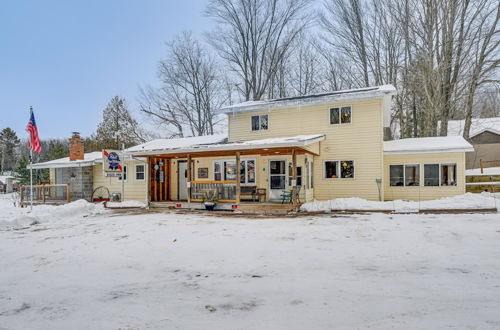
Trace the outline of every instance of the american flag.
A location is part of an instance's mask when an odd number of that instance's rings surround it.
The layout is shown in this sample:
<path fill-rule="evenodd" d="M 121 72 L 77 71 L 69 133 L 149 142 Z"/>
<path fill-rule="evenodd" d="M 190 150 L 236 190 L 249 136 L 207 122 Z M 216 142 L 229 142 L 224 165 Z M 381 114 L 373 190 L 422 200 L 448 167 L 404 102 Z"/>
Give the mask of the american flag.
<path fill-rule="evenodd" d="M 34 151 L 40 153 L 42 152 L 41 147 L 41 145 L 35 120 L 34 114 L 32 109 L 30 109 L 30 119 L 27 125 L 26 130 L 26 131 L 30 133 L 30 144 L 29 148 Z"/>

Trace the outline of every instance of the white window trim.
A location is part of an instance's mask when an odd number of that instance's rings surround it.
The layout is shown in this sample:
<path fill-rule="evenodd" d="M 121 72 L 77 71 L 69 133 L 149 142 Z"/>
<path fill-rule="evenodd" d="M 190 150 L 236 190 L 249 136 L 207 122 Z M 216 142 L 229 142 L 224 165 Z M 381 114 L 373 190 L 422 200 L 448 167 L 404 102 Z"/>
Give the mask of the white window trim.
<path fill-rule="evenodd" d="M 250 118 L 250 128 L 251 132 L 268 131 L 270 127 L 270 115 L 267 113 L 268 114 L 251 115 Z M 257 116 L 259 117 L 259 129 L 255 130 L 253 130 L 252 125 L 252 118 L 254 117 Z M 260 122 L 261 119 L 260 118 L 262 116 L 267 116 L 267 129 L 261 129 Z"/>
<path fill-rule="evenodd" d="M 123 167 L 123 172 L 125 172 L 126 176 L 125 180 L 123 180 L 123 182 L 127 182 L 128 181 L 129 173 L 128 169 L 128 165 L 124 164 Z M 117 179 L 120 183 L 122 180 L 121 176 L 118 176 Z"/>
<path fill-rule="evenodd" d="M 323 163 L 323 168 L 322 179 L 327 180 L 354 180 L 356 177 L 356 161 L 352 159 L 341 159 L 337 160 L 324 160 Z M 353 165 L 353 177 L 351 178 L 342 178 L 341 176 L 341 172 L 340 163 L 343 161 L 352 161 Z M 337 169 L 338 177 L 336 178 L 328 178 L 325 176 L 326 172 L 326 162 L 337 162 Z"/>
<path fill-rule="evenodd" d="M 402 163 L 398 163 L 396 164 L 389 164 L 389 178 L 388 183 L 390 188 L 407 188 L 405 187 L 412 188 L 418 188 L 422 186 L 423 186 L 422 177 L 423 179 L 423 168 L 422 164 L 416 163 L 406 163 L 400 164 Z M 412 186 L 406 185 L 406 166 L 410 166 L 413 165 L 418 165 L 419 167 L 419 185 L 415 186 Z M 390 173 L 390 166 L 403 166 L 403 186 L 394 186 L 390 185 L 390 178 L 391 180 Z M 433 164 L 426 164 L 429 165 L 435 165 Z M 433 187 L 431 186 L 426 186 L 429 187 Z"/>
<path fill-rule="evenodd" d="M 257 164 L 256 158 L 241 158 L 239 162 L 244 161 L 246 162 L 254 160 L 255 179 L 255 183 L 248 183 L 248 173 L 246 170 L 245 177 L 245 183 L 240 183 L 240 186 L 256 186 L 258 181 Z M 224 170 L 224 162 L 233 161 L 231 162 L 236 162 L 236 159 L 220 159 L 216 160 L 213 160 L 213 173 L 212 177 L 215 182 L 215 163 L 217 162 L 221 162 L 221 179 L 223 179 L 225 173 Z M 239 179 L 239 172 L 236 177 L 236 179 Z M 222 181 L 220 182 L 224 181 L 226 180 L 220 180 Z"/>
<path fill-rule="evenodd" d="M 137 181 L 141 181 L 141 182 L 146 180 L 146 165 L 144 164 L 136 164 L 135 167 L 135 180 Z M 144 178 L 142 179 L 137 179 L 137 173 L 142 173 L 144 174 Z M 137 169 L 138 166 L 143 166 L 143 170 L 144 169 L 142 172 L 138 172 Z M 127 179 L 128 177 L 128 172 L 127 174 Z"/>
<path fill-rule="evenodd" d="M 340 106 L 335 106 L 329 107 L 328 114 L 328 122 L 330 126 L 331 126 L 352 125 L 353 119 L 353 106 L 351 105 L 344 105 Z M 341 108 L 344 107 L 350 107 L 351 114 L 350 121 L 349 123 L 341 123 Z M 339 123 L 337 124 L 332 124 L 331 121 L 331 109 L 335 109 L 333 108 L 339 108 Z"/>

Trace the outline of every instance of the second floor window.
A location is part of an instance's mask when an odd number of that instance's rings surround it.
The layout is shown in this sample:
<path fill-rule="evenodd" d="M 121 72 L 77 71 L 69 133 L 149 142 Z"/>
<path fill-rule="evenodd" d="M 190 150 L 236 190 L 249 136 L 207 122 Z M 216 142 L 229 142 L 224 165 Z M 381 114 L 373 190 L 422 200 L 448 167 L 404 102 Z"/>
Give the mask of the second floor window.
<path fill-rule="evenodd" d="M 343 107 L 335 107 L 330 109 L 330 124 L 334 125 L 343 124 L 350 124 L 351 122 L 351 113 L 352 111 L 351 106 L 345 106 Z"/>
<path fill-rule="evenodd" d="M 251 121 L 252 131 L 265 130 L 269 129 L 268 128 L 268 115 L 257 115 L 251 117 Z"/>

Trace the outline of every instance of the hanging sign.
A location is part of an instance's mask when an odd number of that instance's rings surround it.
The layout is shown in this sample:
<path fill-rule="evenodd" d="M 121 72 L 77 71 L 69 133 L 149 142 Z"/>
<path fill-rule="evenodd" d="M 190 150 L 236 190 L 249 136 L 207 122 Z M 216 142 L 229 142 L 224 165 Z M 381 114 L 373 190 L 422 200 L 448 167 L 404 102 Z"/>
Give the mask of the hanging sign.
<path fill-rule="evenodd" d="M 104 176 L 109 177 L 120 177 L 122 174 L 122 169 L 121 160 L 119 155 L 117 151 L 107 150 L 103 150 L 103 170 Z"/>

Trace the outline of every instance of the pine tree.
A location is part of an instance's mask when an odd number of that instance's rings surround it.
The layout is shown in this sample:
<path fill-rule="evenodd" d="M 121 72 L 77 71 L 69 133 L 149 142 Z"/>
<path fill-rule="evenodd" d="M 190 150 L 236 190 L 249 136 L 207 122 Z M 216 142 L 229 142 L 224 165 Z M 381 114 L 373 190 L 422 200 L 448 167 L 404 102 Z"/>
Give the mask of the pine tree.
<path fill-rule="evenodd" d="M 103 111 L 103 120 L 98 126 L 96 133 L 91 137 L 94 142 L 93 149 L 101 149 L 106 148 L 121 149 L 123 143 L 126 148 L 146 141 L 143 137 L 144 135 L 137 122 L 131 115 L 126 105 L 125 100 L 115 95 Z"/>
<path fill-rule="evenodd" d="M 8 127 L 3 129 L 0 133 L 0 174 L 7 170 L 13 170 L 15 165 L 15 150 L 18 146 L 20 142 L 15 131 Z"/>
<path fill-rule="evenodd" d="M 18 166 L 16 169 L 16 178 L 22 186 L 30 183 L 30 171 L 27 167 L 28 163 L 28 159 L 24 156 L 23 156 L 19 159 Z M 34 180 L 35 178 L 37 176 L 34 176 Z"/>

